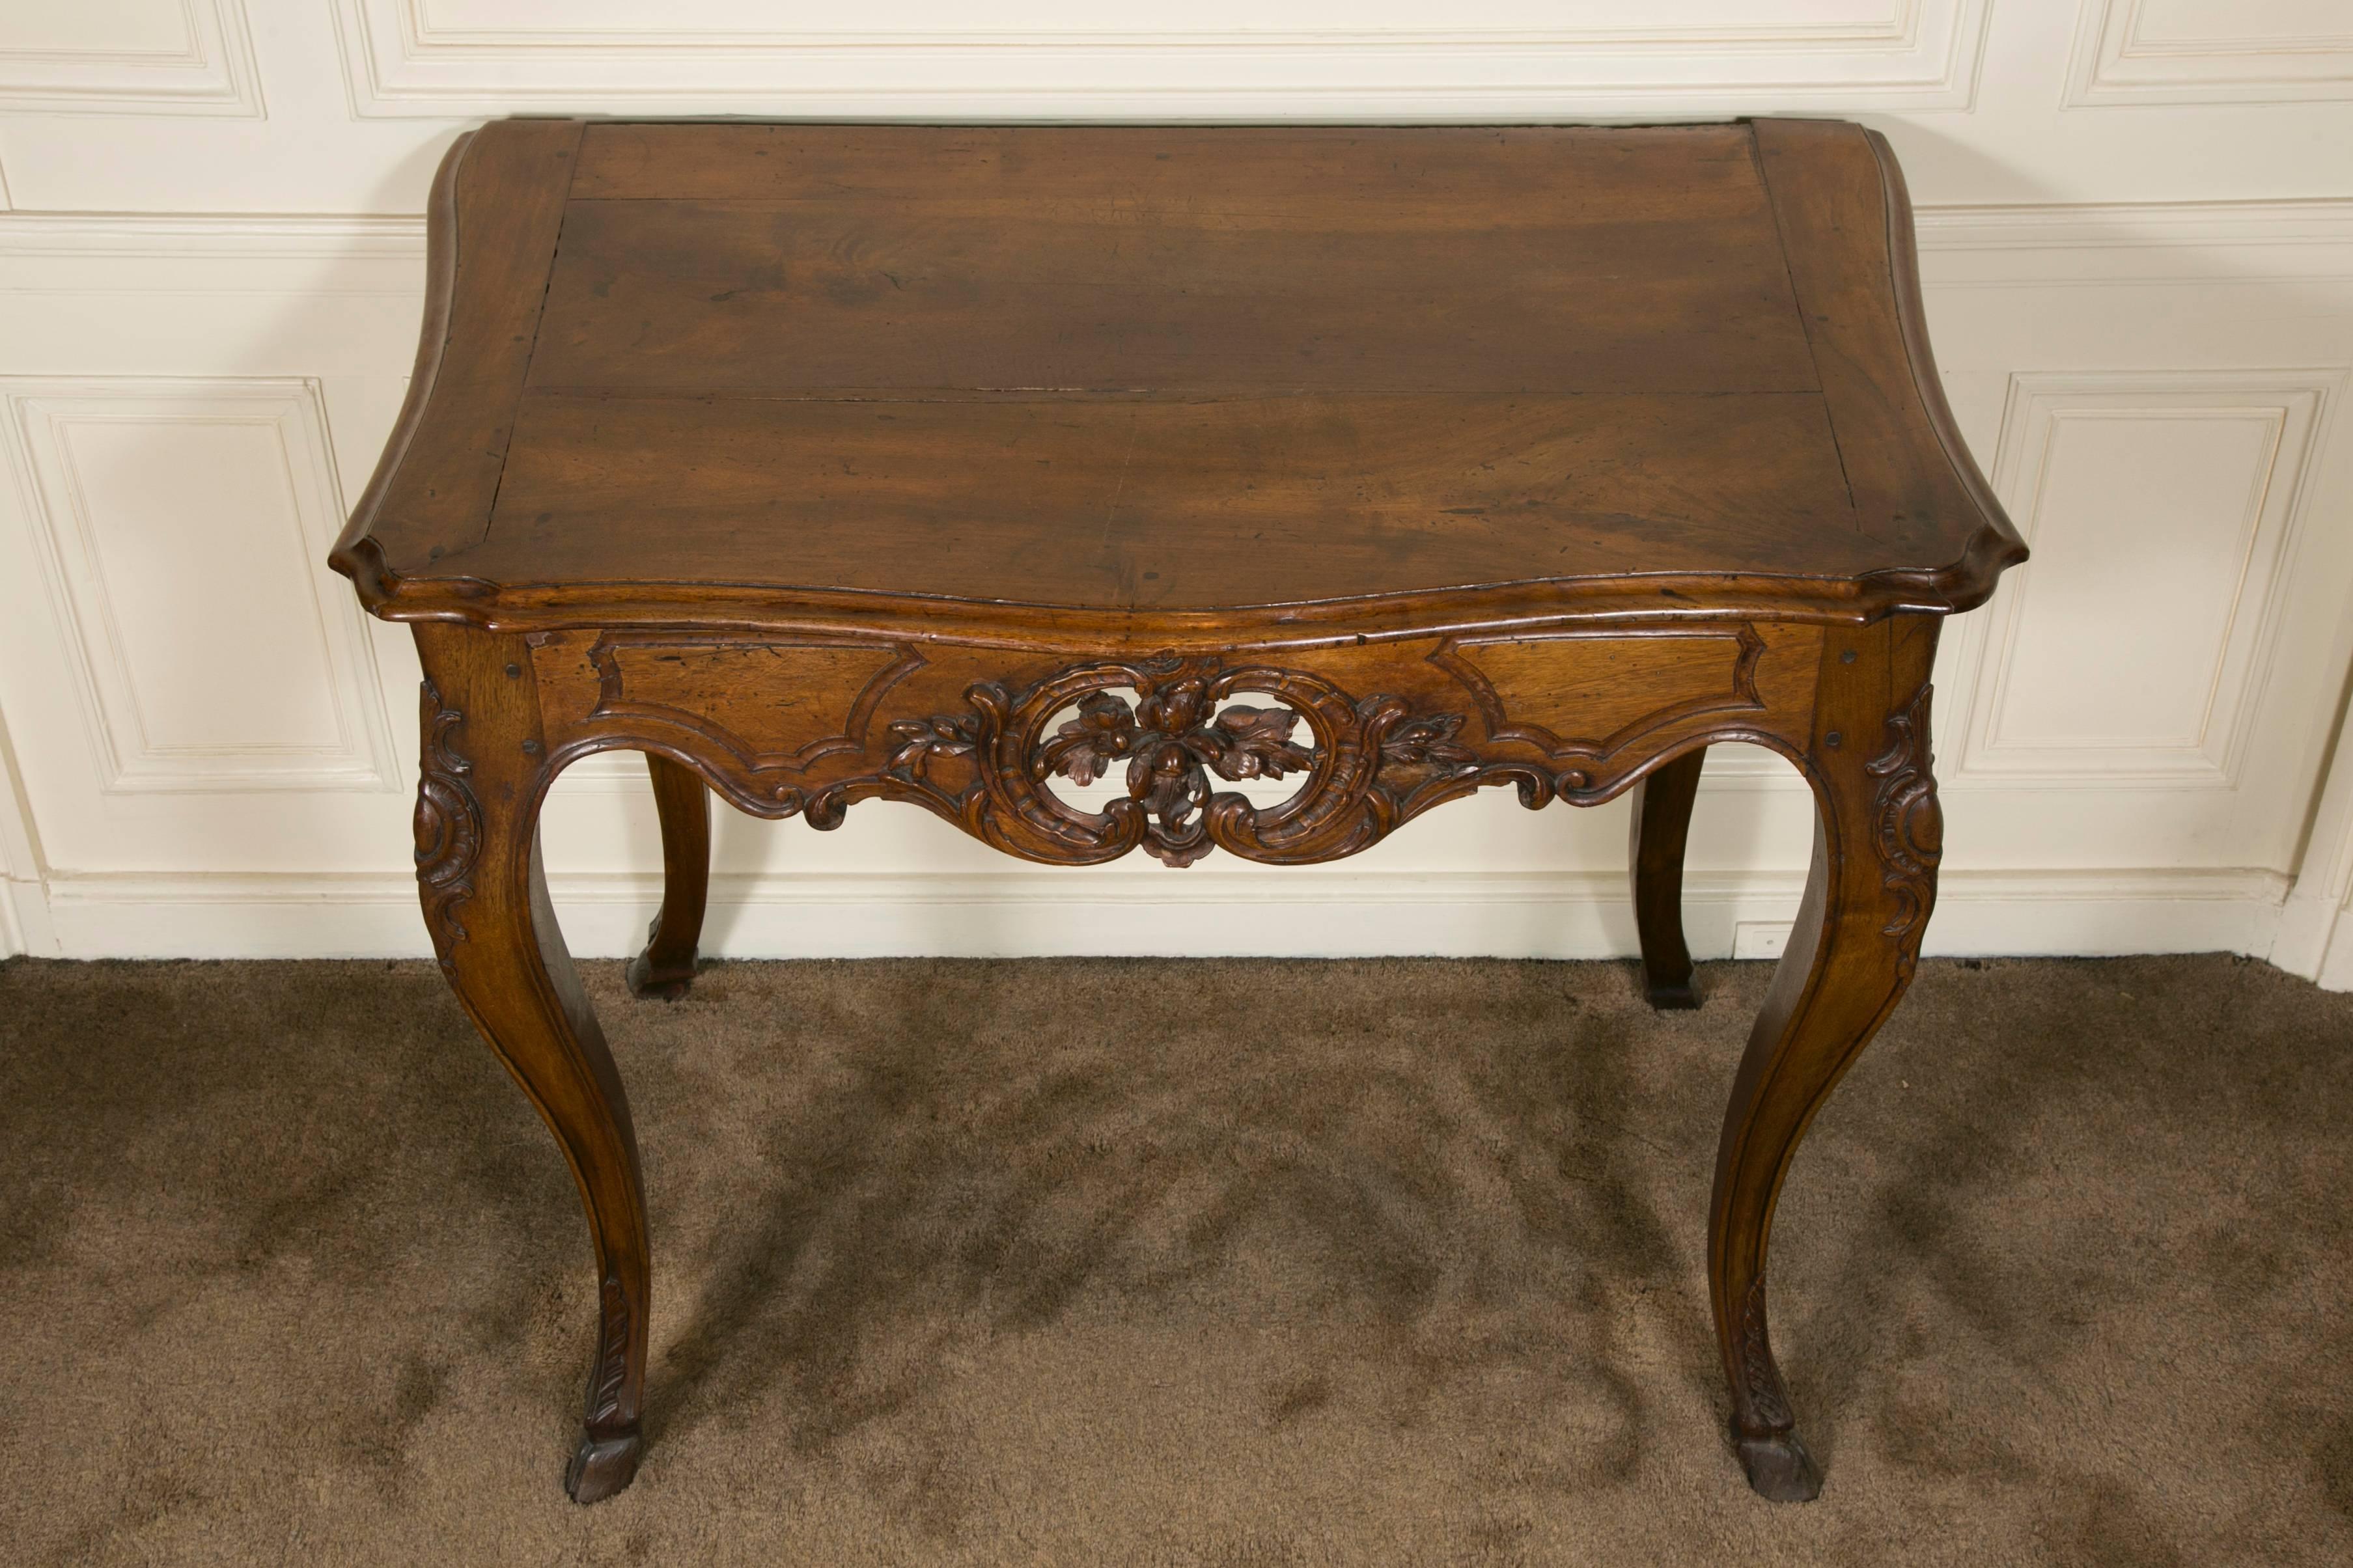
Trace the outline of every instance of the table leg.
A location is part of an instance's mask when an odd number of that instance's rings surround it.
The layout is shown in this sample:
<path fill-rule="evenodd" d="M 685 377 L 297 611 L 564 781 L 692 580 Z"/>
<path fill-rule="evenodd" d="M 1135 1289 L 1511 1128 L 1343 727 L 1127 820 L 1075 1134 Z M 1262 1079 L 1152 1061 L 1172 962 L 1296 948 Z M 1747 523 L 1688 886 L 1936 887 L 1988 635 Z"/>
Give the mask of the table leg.
<path fill-rule="evenodd" d="M 1689 1009 L 1700 1005 L 1683 927 L 1681 899 L 1687 830 L 1705 754 L 1704 746 L 1661 765 L 1637 784 L 1633 793 L 1630 855 L 1632 890 L 1648 1000 L 1654 1009 Z"/>
<path fill-rule="evenodd" d="M 707 900 L 710 856 L 710 795 L 700 776 L 691 769 L 659 753 L 646 753 L 659 820 L 665 868 L 664 902 L 649 930 L 647 946 L 628 966 L 625 979 L 633 995 L 675 1001 L 686 995 L 695 973 L 697 948 Z"/>
<path fill-rule="evenodd" d="M 1715 1326 L 1732 1396 L 1732 1436 L 1753 1489 L 1772 1500 L 1806 1500 L 1819 1494 L 1821 1473 L 1799 1437 L 1767 1331 L 1766 1254 L 1776 1200 L 1799 1141 L 1831 1089 L 1900 999 L 1910 981 L 1933 901 L 1942 832 L 1929 756 L 1927 683 L 1937 628 L 1931 617 L 1900 616 L 1869 628 L 1834 628 L 1828 637 L 1808 769 L 1817 796 L 1817 826 L 1810 873 L 1801 907 L 1736 1075 L 1721 1141 L 1710 1222 L 1710 1284 Z"/>
<path fill-rule="evenodd" d="M 535 829 L 540 803 L 552 778 L 525 641 L 451 626 L 419 625 L 416 629 L 425 673 L 423 766 L 416 823 L 420 897 L 441 963 L 468 1014 L 554 1131 L 580 1186 L 596 1254 L 601 1321 L 581 1440 L 565 1475 L 566 1489 L 578 1502 L 596 1501 L 627 1487 L 638 1467 L 649 1290 L 648 1237 L 641 1176 L 628 1103 L 612 1058 L 565 949 L 548 900 Z"/>

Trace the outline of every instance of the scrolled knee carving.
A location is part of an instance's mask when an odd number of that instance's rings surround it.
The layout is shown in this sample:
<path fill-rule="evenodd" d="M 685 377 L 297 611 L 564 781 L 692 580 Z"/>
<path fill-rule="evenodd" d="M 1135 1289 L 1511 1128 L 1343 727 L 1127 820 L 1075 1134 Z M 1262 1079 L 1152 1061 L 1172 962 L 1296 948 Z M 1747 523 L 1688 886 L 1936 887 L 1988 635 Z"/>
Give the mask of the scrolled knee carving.
<path fill-rule="evenodd" d="M 475 894 L 472 880 L 483 837 L 483 816 L 470 782 L 472 763 L 456 749 L 455 733 L 465 723 L 464 712 L 446 703 L 430 679 L 421 685 L 422 738 L 419 787 L 413 819 L 417 874 L 428 930 L 442 970 L 453 972 L 455 946 L 468 939 L 459 910 Z"/>
<path fill-rule="evenodd" d="M 1934 776 L 1930 738 L 1931 686 L 1924 682 L 1907 703 L 1885 720 L 1886 747 L 1865 765 L 1867 773 L 1878 781 L 1873 807 L 1873 844 L 1892 906 L 1883 933 L 1903 942 L 1902 971 L 1907 977 L 1916 964 L 1919 944 L 1934 904 L 1936 870 L 1941 858 L 1943 820 Z"/>

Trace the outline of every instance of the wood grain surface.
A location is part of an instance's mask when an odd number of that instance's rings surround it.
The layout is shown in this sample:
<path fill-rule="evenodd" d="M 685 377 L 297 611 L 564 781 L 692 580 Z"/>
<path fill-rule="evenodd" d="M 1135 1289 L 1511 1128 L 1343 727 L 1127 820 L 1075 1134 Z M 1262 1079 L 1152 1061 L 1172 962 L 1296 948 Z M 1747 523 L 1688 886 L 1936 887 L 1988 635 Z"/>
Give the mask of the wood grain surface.
<path fill-rule="evenodd" d="M 1130 612 L 1134 637 L 1167 637 L 1187 616 L 1271 627 L 1268 610 L 1314 604 L 1344 633 L 1373 626 L 1347 605 L 1420 602 L 1430 619 L 1525 618 L 1577 605 L 1673 610 L 1737 582 L 1746 609 L 1833 620 L 1974 604 L 2020 547 L 1951 435 L 1906 289 L 1910 216 L 1893 167 L 1859 127 L 1810 121 L 1652 128 L 1006 128 L 582 122 L 497 121 L 470 136 L 446 171 L 441 337 L 405 430 L 335 556 L 380 613 L 524 629 L 682 618 L 718 600 L 750 616 L 929 617 L 944 598 L 1033 628 L 1017 611 Z"/>

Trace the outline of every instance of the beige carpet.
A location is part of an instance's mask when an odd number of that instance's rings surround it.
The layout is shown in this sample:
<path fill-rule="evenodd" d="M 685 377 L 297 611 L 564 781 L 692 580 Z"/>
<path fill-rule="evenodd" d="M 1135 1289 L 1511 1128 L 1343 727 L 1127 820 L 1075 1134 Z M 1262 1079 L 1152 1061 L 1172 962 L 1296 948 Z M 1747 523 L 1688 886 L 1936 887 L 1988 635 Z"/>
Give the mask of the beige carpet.
<path fill-rule="evenodd" d="M 1821 1501 L 1777 1508 L 1749 1495 L 1727 1450 L 1703 1290 L 1702 1231 L 1719 1110 L 1765 968 L 1708 965 L 1702 1012 L 1653 1017 L 1623 966 L 1497 963 L 828 963 L 715 966 L 681 1005 L 631 1003 L 609 963 L 587 970 L 636 1101 L 658 1249 L 649 1452 L 634 1490 L 584 1510 L 559 1491 L 593 1329 L 586 1233 L 555 1147 L 425 963 L 0 964 L 0 1559 L 18 1563 L 1414 1564 L 1620 1563 L 2344 1563 L 2353 1560 L 2353 1000 L 2253 963 L 2210 958 L 1926 964 L 1909 1002 L 1821 1116 L 1779 1211 L 1775 1323 L 1802 1428 L 1829 1472 Z"/>

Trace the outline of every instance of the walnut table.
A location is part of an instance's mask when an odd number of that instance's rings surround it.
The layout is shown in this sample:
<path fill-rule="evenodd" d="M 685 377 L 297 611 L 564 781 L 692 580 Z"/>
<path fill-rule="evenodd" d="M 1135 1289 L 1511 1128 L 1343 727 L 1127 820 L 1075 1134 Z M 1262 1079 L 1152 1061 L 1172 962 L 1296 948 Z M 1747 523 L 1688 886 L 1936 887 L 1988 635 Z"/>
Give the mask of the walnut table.
<path fill-rule="evenodd" d="M 675 998 L 691 984 L 708 872 L 708 787 L 744 811 L 829 827 L 867 799 L 912 802 L 1013 856 L 1065 866 L 1144 852 L 1180 867 L 1215 850 L 1284 865 L 1350 856 L 1440 804 L 1505 784 L 1530 808 L 1636 794 L 1632 884 L 1651 1001 L 1695 1003 L 1678 910 L 1684 836 L 1706 745 L 1740 740 L 1783 753 L 1819 802 L 1811 872 L 1795 930 L 1730 1090 L 1709 1220 L 1709 1284 L 1736 1450 L 1758 1492 L 1802 1500 L 1820 1489 L 1768 1346 L 1764 1258 L 1776 1195 L 1808 1121 L 1906 988 L 1933 903 L 1941 828 L 1929 754 L 1929 672 L 1941 616 L 1978 605 L 2024 551 L 1957 437 L 1926 350 L 1906 198 L 1888 147 L 1849 123 L 1792 121 L 1634 129 L 992 129 L 520 120 L 476 130 L 444 160 L 430 204 L 431 287 L 414 381 L 386 454 L 332 558 L 375 615 L 412 623 L 425 674 L 416 858 L 427 925 L 450 984 L 563 1145 L 585 1199 L 601 1286 L 601 1332 L 568 1489 L 584 1503 L 627 1487 L 639 1461 L 651 1269 L 638 1154 L 625 1093 L 549 909 L 534 826 L 550 783 L 574 759 L 617 747 L 647 753 L 660 816 L 668 884 L 631 990 Z M 1094 812 L 1057 791 L 1109 773 L 1125 791 Z M 1262 806 L 1211 780 L 1287 780 L 1296 793 Z"/>

